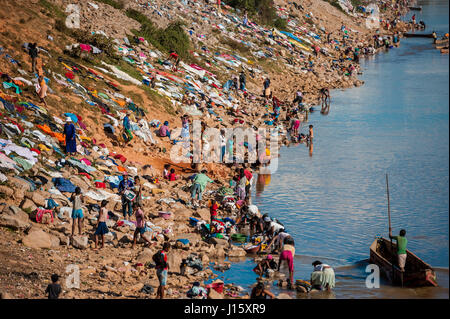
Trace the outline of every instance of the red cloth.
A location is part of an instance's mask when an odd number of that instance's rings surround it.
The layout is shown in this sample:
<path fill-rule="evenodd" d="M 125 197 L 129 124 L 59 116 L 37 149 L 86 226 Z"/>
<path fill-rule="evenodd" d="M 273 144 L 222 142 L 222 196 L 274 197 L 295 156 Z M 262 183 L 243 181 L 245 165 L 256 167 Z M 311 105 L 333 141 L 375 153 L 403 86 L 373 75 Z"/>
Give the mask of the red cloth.
<path fill-rule="evenodd" d="M 249 182 L 251 180 L 253 176 L 250 171 L 249 171 L 246 169 L 244 169 L 244 174 Z"/>
<path fill-rule="evenodd" d="M 113 158 L 115 159 L 119 159 L 122 163 L 125 163 L 127 159 L 122 155 L 120 154 L 113 154 Z M 111 154 L 110 155 L 111 157 Z"/>
<path fill-rule="evenodd" d="M 101 182 L 95 182 L 95 186 L 98 188 L 106 188 L 106 184 Z"/>
<path fill-rule="evenodd" d="M 33 148 L 31 148 L 30 151 L 32 151 L 38 154 L 42 153 L 40 151 L 40 150 Z"/>
<path fill-rule="evenodd" d="M 88 178 L 89 179 L 91 179 L 91 176 L 89 174 L 82 172 L 80 172 L 79 175 L 82 175 Z"/>
<path fill-rule="evenodd" d="M 215 203 L 210 207 L 210 211 L 211 217 L 216 216 L 217 216 L 217 213 L 218 205 L 219 204 Z"/>
<path fill-rule="evenodd" d="M 174 173 L 170 173 L 168 178 L 170 182 L 171 181 L 175 181 L 176 179 L 176 174 Z"/>
<path fill-rule="evenodd" d="M 73 80 L 74 78 L 74 74 L 72 72 L 69 72 L 65 73 L 65 76 L 70 79 Z"/>

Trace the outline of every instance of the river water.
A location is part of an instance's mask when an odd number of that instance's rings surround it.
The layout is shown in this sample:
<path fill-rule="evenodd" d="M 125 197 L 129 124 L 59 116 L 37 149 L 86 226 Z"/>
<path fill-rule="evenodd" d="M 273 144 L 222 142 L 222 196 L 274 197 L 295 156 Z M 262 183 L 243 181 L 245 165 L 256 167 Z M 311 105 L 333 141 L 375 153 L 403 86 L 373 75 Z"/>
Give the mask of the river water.
<path fill-rule="evenodd" d="M 302 144 L 281 148 L 278 172 L 267 178 L 260 176 L 252 199 L 261 211 L 279 219 L 294 238 L 296 244 L 295 279 L 308 279 L 312 269 L 311 262 L 317 259 L 334 266 L 336 274 L 336 287 L 332 294 L 319 293 L 312 298 L 448 298 L 449 226 L 449 58 L 432 47 L 432 38 L 403 38 L 400 47 L 361 61 L 364 85 L 358 88 L 332 91 L 331 109 L 326 116 L 317 111 L 310 115 L 308 124 L 314 124 L 314 147 L 312 152 Z M 388 226 L 385 173 L 389 175 L 392 229 L 395 235 L 402 228 L 407 229 L 408 249 L 435 268 L 440 287 L 411 289 L 390 287 L 382 282 L 380 289 L 367 289 L 365 283 L 369 247 L 376 235 L 387 236 Z M 440 34 L 448 33 L 448 0 L 443 0 L 417 1 L 423 8 L 422 12 L 410 12 L 405 19 L 416 13 L 416 21 L 425 20 L 428 34 L 435 30 Z M 256 275 L 251 270 L 255 265 L 253 259 L 248 258 L 233 265 L 221 278 L 247 288 L 255 282 Z M 281 292 L 274 286 L 271 291 Z M 306 133 L 307 125 L 302 130 Z"/>

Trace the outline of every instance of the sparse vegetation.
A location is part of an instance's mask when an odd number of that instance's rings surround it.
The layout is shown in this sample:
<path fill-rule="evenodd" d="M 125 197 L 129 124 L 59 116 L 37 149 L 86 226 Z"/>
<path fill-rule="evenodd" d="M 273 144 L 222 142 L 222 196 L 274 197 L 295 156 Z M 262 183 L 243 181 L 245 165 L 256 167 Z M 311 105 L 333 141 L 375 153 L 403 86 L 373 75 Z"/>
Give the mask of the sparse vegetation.
<path fill-rule="evenodd" d="M 103 3 L 109 5 L 114 8 L 117 9 L 123 9 L 124 7 L 124 2 L 120 0 L 94 0 L 97 2 Z"/>
<path fill-rule="evenodd" d="M 127 16 L 137 21 L 141 24 L 141 28 L 139 31 L 133 30 L 134 34 L 144 37 L 145 39 L 160 51 L 166 52 L 173 50 L 184 59 L 189 59 L 190 57 L 189 51 L 191 48 L 190 40 L 183 28 L 183 23 L 179 21 L 173 22 L 163 29 L 155 27 L 155 25 L 143 14 L 136 10 L 128 9 L 126 12 Z"/>
<path fill-rule="evenodd" d="M 247 11 L 249 15 L 255 19 L 262 24 L 271 26 L 275 26 L 274 24 L 278 17 L 275 9 L 273 0 L 230 0 L 229 5 L 234 8 Z"/>
<path fill-rule="evenodd" d="M 45 11 L 56 18 L 63 19 L 67 16 L 66 15 L 58 6 L 53 4 L 46 0 L 39 0 L 39 4 L 45 9 Z"/>

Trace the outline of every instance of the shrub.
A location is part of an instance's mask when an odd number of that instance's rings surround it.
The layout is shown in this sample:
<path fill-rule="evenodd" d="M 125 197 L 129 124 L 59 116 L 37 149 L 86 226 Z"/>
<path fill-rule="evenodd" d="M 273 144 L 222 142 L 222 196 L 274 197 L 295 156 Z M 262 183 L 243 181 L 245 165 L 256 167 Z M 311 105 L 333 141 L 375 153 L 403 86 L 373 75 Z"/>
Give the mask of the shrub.
<path fill-rule="evenodd" d="M 141 27 L 139 31 L 133 31 L 134 35 L 139 35 L 143 37 L 155 47 L 161 51 L 168 51 L 173 50 L 183 58 L 188 58 L 191 47 L 190 39 L 183 28 L 183 23 L 179 21 L 172 22 L 164 29 L 155 27 L 153 23 L 143 14 L 136 10 L 132 9 L 128 9 L 126 12 L 127 16 L 135 20 L 141 24 Z"/>
<path fill-rule="evenodd" d="M 122 1 L 108 0 L 95 0 L 95 1 L 103 3 L 111 6 L 112 7 L 116 9 L 123 9 L 124 7 L 124 3 Z"/>
<path fill-rule="evenodd" d="M 234 8 L 247 11 L 249 15 L 254 17 L 261 23 L 266 25 L 273 26 L 277 18 L 273 0 L 231 0 L 229 5 Z"/>
<path fill-rule="evenodd" d="M 278 29 L 280 30 L 287 31 L 287 19 L 277 18 L 274 22 L 273 26 Z"/>

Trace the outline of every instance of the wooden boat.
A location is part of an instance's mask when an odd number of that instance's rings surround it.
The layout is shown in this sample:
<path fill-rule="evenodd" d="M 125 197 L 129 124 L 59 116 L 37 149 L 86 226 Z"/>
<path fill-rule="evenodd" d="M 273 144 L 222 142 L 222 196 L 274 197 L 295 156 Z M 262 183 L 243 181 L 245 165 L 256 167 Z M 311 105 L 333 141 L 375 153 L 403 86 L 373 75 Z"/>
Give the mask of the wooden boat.
<path fill-rule="evenodd" d="M 394 285 L 401 285 L 403 280 L 403 286 L 408 287 L 438 286 L 435 273 L 431 266 L 423 261 L 411 252 L 407 250 L 407 259 L 404 273 L 402 273 L 399 267 L 396 254 L 397 246 L 394 242 L 392 245 L 393 253 L 391 249 L 391 244 L 389 240 L 382 238 L 377 238 L 370 247 L 370 262 L 379 266 L 381 274 Z M 392 261 L 394 257 L 395 263 L 392 267 Z"/>
<path fill-rule="evenodd" d="M 435 39 L 437 40 L 433 43 L 437 45 L 443 44 L 447 44 L 449 43 L 449 39 L 448 38 L 444 38 L 442 39 Z"/>
<path fill-rule="evenodd" d="M 436 45 L 435 48 L 438 49 L 442 49 L 450 47 L 449 46 L 449 45 L 447 42 L 446 44 Z"/>
<path fill-rule="evenodd" d="M 449 48 L 447 47 L 448 48 L 444 48 L 439 51 L 443 54 L 448 54 L 449 52 Z"/>
<path fill-rule="evenodd" d="M 434 37 L 432 33 L 428 34 L 422 33 L 404 33 L 403 36 L 408 38 L 413 37 L 431 38 L 435 38 Z"/>
<path fill-rule="evenodd" d="M 408 8 L 411 10 L 417 11 L 421 11 L 422 9 L 422 7 L 420 6 L 409 6 Z"/>

